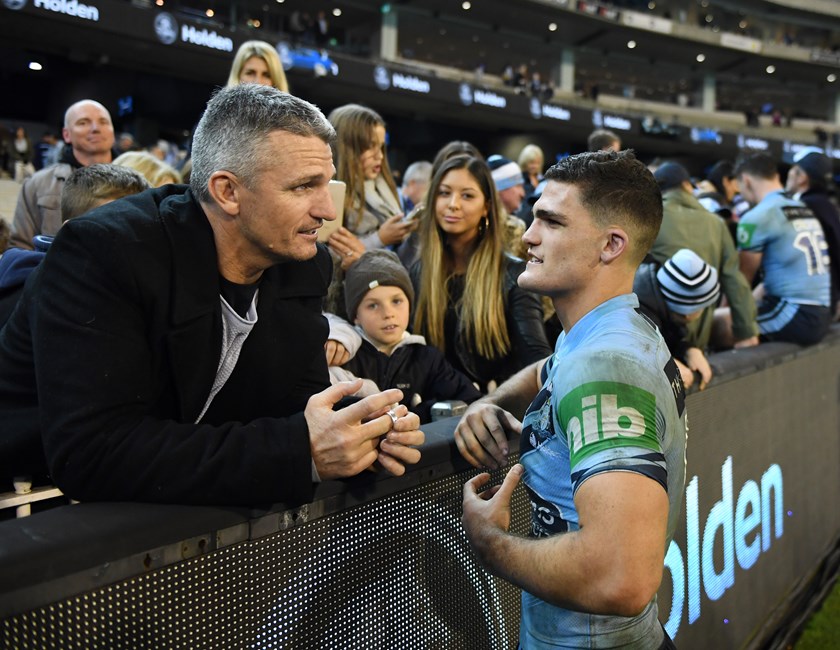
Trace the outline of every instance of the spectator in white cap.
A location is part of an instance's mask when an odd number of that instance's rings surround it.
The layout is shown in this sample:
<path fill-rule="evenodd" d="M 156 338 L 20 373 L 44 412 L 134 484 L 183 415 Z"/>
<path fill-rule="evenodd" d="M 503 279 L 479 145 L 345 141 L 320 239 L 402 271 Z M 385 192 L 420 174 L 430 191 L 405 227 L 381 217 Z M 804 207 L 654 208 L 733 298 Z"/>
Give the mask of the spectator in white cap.
<path fill-rule="evenodd" d="M 685 325 L 700 317 L 704 310 L 717 304 L 720 297 L 720 286 L 716 269 L 702 260 L 696 253 L 688 249 L 680 249 L 661 266 L 654 262 L 641 264 L 635 276 L 633 290 L 639 298 L 640 308 L 659 328 L 677 364 L 686 388 L 694 384 L 696 372 L 700 375 L 699 389 L 703 390 L 712 377 L 712 371 L 703 350 L 692 343 Z"/>
<path fill-rule="evenodd" d="M 500 222 L 505 223 L 505 234 L 503 238 L 505 243 L 505 248 L 515 256 L 523 259 L 527 259 L 527 246 L 521 241 L 526 228 L 526 222 L 517 215 L 523 204 L 525 196 L 524 183 L 521 170 L 517 163 L 500 155 L 491 155 L 487 160 L 500 202 Z"/>
<path fill-rule="evenodd" d="M 686 322 L 695 319 L 704 308 L 717 302 L 720 295 L 720 286 L 717 279 L 717 271 L 705 262 L 695 253 L 688 249 L 681 249 L 657 271 L 657 278 L 666 303 L 671 311 L 683 317 Z"/>
<path fill-rule="evenodd" d="M 493 180 L 501 200 L 507 212 L 512 215 L 517 213 L 525 196 L 524 183 L 521 170 L 518 164 L 500 155 L 492 155 L 487 160 Z"/>

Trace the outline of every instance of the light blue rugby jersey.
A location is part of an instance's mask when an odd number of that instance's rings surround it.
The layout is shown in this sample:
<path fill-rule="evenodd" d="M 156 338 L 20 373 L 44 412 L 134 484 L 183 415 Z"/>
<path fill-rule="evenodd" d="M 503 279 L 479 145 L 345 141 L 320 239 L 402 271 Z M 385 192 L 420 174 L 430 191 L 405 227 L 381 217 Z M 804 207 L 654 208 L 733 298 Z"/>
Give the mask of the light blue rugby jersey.
<path fill-rule="evenodd" d="M 649 477 L 667 490 L 670 503 L 666 549 L 676 529 L 684 491 L 686 430 L 684 411 L 685 394 L 680 374 L 665 343 L 652 323 L 636 311 L 638 300 L 634 293 L 612 298 L 591 311 L 574 326 L 568 336 L 561 333 L 554 353 L 543 369 L 542 388 L 524 416 L 520 445 L 521 462 L 526 470 L 523 480 L 531 502 L 532 536 L 542 537 L 579 529 L 579 521 L 573 495 L 586 479 L 606 471 L 633 471 Z M 524 649 L 587 647 L 656 647 L 663 640 L 655 597 L 638 617 L 592 615 L 561 609 L 523 591 L 520 642 Z"/>
<path fill-rule="evenodd" d="M 827 306 L 830 300 L 830 282 L 828 248 L 821 225 L 808 207 L 778 191 L 768 194 L 761 202 L 742 217 L 737 226 L 737 243 L 740 250 L 763 253 L 764 284 L 768 294 L 794 303 Z"/>

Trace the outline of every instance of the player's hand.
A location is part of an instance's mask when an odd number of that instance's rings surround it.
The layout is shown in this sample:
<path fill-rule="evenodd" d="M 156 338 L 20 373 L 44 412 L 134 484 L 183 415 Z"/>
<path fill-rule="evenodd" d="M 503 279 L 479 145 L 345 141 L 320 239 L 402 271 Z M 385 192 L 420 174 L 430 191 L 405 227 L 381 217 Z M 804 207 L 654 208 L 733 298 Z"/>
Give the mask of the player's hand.
<path fill-rule="evenodd" d="M 479 400 L 468 407 L 455 429 L 455 440 L 459 451 L 466 460 L 475 467 L 496 469 L 507 464 L 509 450 L 508 433 L 521 433 L 521 423 L 510 413 L 499 407 Z"/>
<path fill-rule="evenodd" d="M 482 563 L 492 556 L 491 542 L 494 536 L 509 531 L 511 516 L 511 502 L 512 494 L 524 473 L 524 467 L 517 463 L 508 472 L 502 484 L 482 491 L 491 478 L 488 473 L 482 473 L 465 483 L 463 490 L 463 508 L 462 523 L 468 538 Z"/>

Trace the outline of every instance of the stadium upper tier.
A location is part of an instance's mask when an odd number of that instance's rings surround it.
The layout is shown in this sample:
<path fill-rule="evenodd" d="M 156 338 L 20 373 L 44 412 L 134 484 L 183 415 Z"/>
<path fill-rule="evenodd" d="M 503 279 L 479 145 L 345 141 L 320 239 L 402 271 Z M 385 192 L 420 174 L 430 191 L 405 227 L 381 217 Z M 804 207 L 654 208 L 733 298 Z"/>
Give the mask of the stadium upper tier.
<path fill-rule="evenodd" d="M 626 0 L 609 5 L 587 0 L 404 0 L 386 4 L 373 0 L 349 0 L 331 5 L 326 36 L 321 40 L 305 27 L 316 15 L 308 0 L 84 0 L 4 0 L 0 6 L 0 38 L 5 56 L 0 57 L 0 73 L 17 74 L 27 57 L 41 53 L 102 68 L 138 70 L 203 84 L 217 84 L 226 77 L 233 49 L 245 40 L 257 38 L 295 49 L 324 45 L 327 58 L 386 64 L 431 77 L 461 81 L 502 94 L 517 92 L 503 77 L 506 68 L 527 68 L 527 82 L 535 70 L 549 90 L 539 99 L 577 106 L 625 112 L 640 119 L 652 117 L 661 122 L 654 129 L 671 125 L 720 128 L 749 134 L 776 119 L 780 124 L 771 137 L 813 143 L 815 128 L 831 137 L 838 123 L 840 56 L 831 49 L 840 42 L 840 19 L 827 3 L 808 3 L 808 10 L 781 2 L 693 0 Z M 316 62 L 308 68 L 288 71 L 296 89 L 310 88 L 313 71 L 336 69 Z M 157 29 L 163 15 L 171 16 L 174 28 L 168 35 Z M 329 96 L 322 79 L 317 94 Z"/>

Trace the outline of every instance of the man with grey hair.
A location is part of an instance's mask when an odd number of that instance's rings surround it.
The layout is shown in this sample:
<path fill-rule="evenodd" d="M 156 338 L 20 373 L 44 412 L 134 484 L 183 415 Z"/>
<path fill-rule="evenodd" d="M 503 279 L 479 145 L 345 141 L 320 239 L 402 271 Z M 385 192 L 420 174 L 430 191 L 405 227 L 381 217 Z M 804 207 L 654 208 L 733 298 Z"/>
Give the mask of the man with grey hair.
<path fill-rule="evenodd" d="M 432 168 L 432 164 L 427 160 L 413 162 L 407 167 L 403 176 L 403 180 L 400 189 L 400 195 L 402 207 L 404 214 L 408 214 L 417 205 L 423 202 L 426 194 L 431 177 Z"/>
<path fill-rule="evenodd" d="M 84 99 L 71 105 L 66 111 L 62 135 L 66 145 L 57 164 L 40 170 L 24 182 L 15 210 L 12 227 L 11 245 L 26 249 L 33 249 L 33 238 L 37 235 L 55 235 L 62 223 L 60 204 L 61 192 L 65 182 L 73 170 L 98 163 L 111 163 L 114 143 L 114 132 L 110 114 L 101 103 L 88 99 Z"/>
<path fill-rule="evenodd" d="M 316 481 L 352 476 L 378 463 L 394 475 L 419 459 L 423 437 L 417 416 L 394 404 L 403 397 L 399 390 L 385 391 L 337 409 L 334 405 L 360 388 L 361 382 L 346 382 L 330 387 L 324 350 L 328 327 L 320 308 L 333 269 L 328 252 L 316 242 L 318 227 L 336 217 L 327 187 L 334 170 L 330 145 L 335 131 L 315 106 L 271 87 L 245 84 L 220 90 L 209 103 L 194 135 L 192 186 L 167 185 L 104 206 L 63 226 L 0 338 L 0 417 L 31 446 L 15 447 L 11 432 L 0 435 L 0 464 L 13 460 L 34 472 L 32 439 L 42 438 L 48 474 L 69 497 L 82 500 L 130 500 L 192 504 L 247 505 L 282 503 L 289 507 L 310 501 Z"/>

